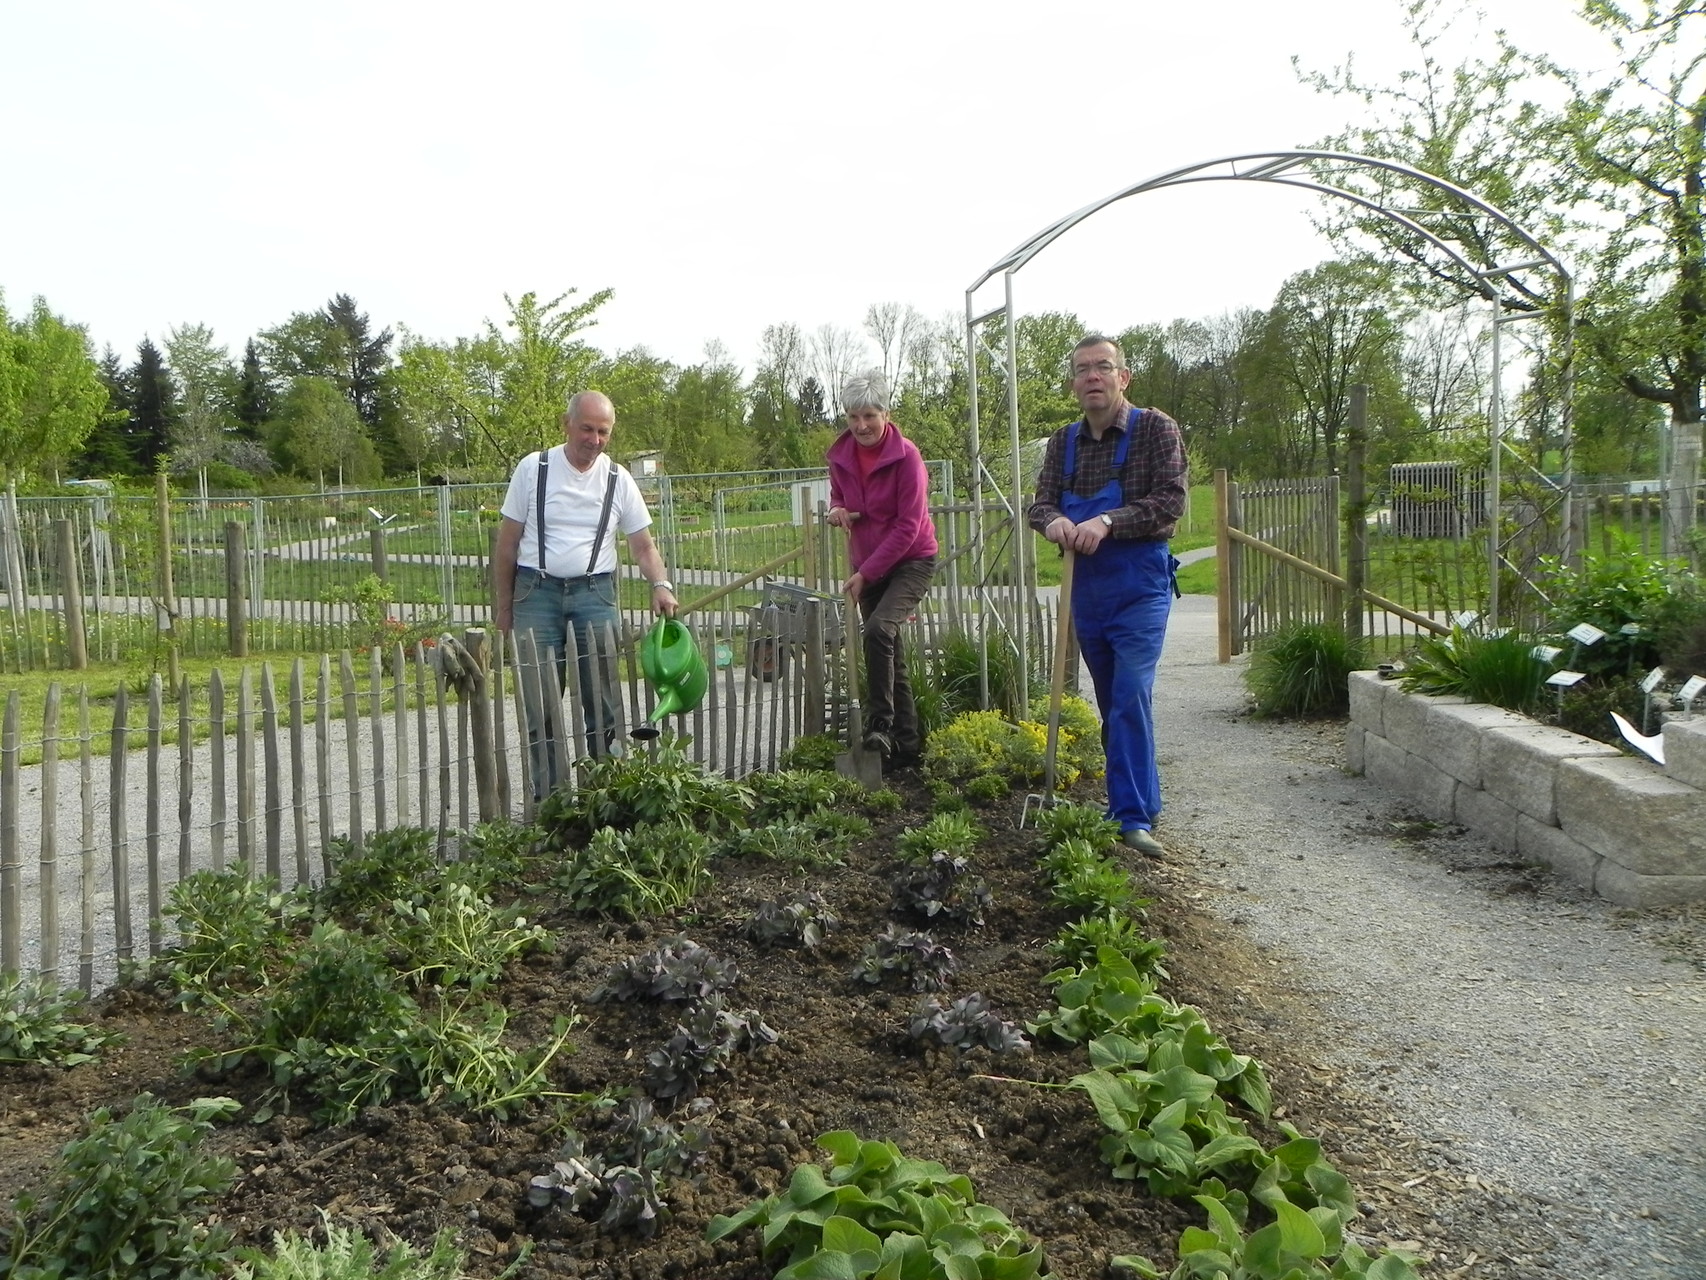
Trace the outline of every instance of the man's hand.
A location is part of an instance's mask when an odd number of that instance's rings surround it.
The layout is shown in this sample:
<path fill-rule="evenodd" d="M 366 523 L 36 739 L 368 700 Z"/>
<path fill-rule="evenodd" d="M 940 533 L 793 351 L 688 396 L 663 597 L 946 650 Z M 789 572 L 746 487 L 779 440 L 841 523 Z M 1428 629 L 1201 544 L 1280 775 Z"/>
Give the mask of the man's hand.
<path fill-rule="evenodd" d="M 493 613 L 493 624 L 496 631 L 504 633 L 513 631 L 513 605 L 495 607 Z"/>
<path fill-rule="evenodd" d="M 1056 517 L 1045 526 L 1043 532 L 1044 538 L 1063 547 L 1070 546 L 1070 535 L 1076 527 L 1068 517 L 1062 515 Z"/>
<path fill-rule="evenodd" d="M 856 572 L 846 580 L 842 588 L 843 594 L 856 601 L 860 600 L 866 583 L 862 573 Z"/>
<path fill-rule="evenodd" d="M 1085 555 L 1094 555 L 1109 531 L 1109 527 L 1099 514 L 1070 527 L 1069 540 L 1061 545 L 1070 545 L 1075 552 Z"/>
<path fill-rule="evenodd" d="M 653 588 L 652 597 L 652 606 L 654 613 L 667 617 L 674 618 L 679 608 L 679 604 L 672 590 L 660 585 Z"/>

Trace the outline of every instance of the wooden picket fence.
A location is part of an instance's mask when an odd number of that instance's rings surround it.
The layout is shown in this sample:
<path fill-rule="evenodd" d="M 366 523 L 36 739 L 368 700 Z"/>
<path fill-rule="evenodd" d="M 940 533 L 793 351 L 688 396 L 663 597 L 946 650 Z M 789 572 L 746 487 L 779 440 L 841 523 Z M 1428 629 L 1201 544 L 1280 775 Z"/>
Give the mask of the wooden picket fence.
<path fill-rule="evenodd" d="M 235 869 L 288 886 L 325 879 L 342 849 L 359 850 L 375 831 L 407 824 L 436 830 L 442 859 L 460 856 L 462 835 L 480 822 L 533 817 L 528 716 L 553 727 L 548 748 L 559 752 L 558 776 L 572 778 L 588 749 L 581 709 L 608 687 L 618 708 L 614 739 L 629 753 L 649 749 L 628 737 L 655 709 L 654 693 L 638 672 L 635 622 L 595 638 L 592 689 L 581 687 L 576 653 L 563 654 L 568 688 L 558 687 L 555 656 L 473 628 L 451 643 L 322 655 L 316 667 L 296 658 L 285 672 L 247 665 L 231 680 L 216 669 L 199 688 L 186 676 L 173 697 L 157 674 L 139 698 L 122 689 L 110 704 L 91 706 L 87 687 L 47 689 L 40 732 L 25 740 L 20 693 L 9 694 L 0 728 L 0 971 L 36 973 L 90 991 L 116 977 L 120 966 L 158 952 L 176 936 L 166 908 L 172 885 L 198 871 Z M 790 597 L 736 614 L 687 618 L 713 675 L 701 706 L 667 724 L 702 768 L 732 777 L 776 767 L 801 734 L 846 732 L 841 602 L 793 590 Z M 930 663 L 950 627 L 950 603 L 930 596 L 913 621 L 913 649 Z M 1051 605 L 1034 619 L 1040 636 L 1053 634 Z"/>

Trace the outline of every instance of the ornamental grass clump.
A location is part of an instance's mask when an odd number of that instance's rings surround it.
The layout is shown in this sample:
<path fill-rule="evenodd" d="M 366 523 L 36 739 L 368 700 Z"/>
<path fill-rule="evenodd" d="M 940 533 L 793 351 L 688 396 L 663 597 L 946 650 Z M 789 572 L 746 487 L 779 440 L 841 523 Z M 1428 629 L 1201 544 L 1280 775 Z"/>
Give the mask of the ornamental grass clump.
<path fill-rule="evenodd" d="M 1284 625 L 1254 650 L 1245 677 L 1259 716 L 1308 717 L 1342 714 L 1348 709 L 1348 680 L 1351 673 L 1364 667 L 1364 647 L 1360 639 L 1349 636 L 1340 624 L 1333 622 L 1295 622 Z"/>
<path fill-rule="evenodd" d="M 1424 637 L 1408 660 L 1399 682 L 1405 691 L 1431 695 L 1454 695 L 1520 712 L 1531 712 L 1540 706 L 1552 665 L 1541 657 L 1534 639 L 1509 632 L 1482 634 L 1454 625 L 1448 635 Z"/>

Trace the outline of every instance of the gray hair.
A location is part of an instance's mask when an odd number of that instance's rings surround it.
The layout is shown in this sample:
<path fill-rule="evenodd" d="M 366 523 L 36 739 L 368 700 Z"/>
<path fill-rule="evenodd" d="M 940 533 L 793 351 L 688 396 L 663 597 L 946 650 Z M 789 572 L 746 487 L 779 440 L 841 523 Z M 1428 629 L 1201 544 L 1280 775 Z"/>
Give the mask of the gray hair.
<path fill-rule="evenodd" d="M 1094 346 L 1106 345 L 1112 347 L 1115 353 L 1115 364 L 1118 369 L 1128 369 L 1127 359 L 1120 345 L 1115 339 L 1102 334 L 1094 333 L 1083 337 L 1076 343 L 1068 362 L 1070 372 L 1078 352 Z"/>
<path fill-rule="evenodd" d="M 874 368 L 863 373 L 851 376 L 842 387 L 840 399 L 843 410 L 849 412 L 857 409 L 874 408 L 886 413 L 891 407 L 890 389 L 882 371 Z"/>
<path fill-rule="evenodd" d="M 609 407 L 613 422 L 615 417 L 614 405 L 605 393 L 595 390 L 582 390 L 569 396 L 564 415 L 573 420 L 583 406 L 601 403 Z"/>

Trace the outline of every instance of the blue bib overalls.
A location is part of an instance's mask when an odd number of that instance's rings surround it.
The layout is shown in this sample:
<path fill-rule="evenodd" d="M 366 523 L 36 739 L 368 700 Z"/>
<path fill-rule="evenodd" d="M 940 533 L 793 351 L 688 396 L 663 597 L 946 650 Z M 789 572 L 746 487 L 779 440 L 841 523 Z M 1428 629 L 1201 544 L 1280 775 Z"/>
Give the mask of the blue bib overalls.
<path fill-rule="evenodd" d="M 1164 539 L 1120 539 L 1105 537 L 1094 554 L 1077 557 L 1071 606 L 1081 652 L 1091 674 L 1102 719 L 1107 763 L 1108 814 L 1125 830 L 1152 828 L 1162 806 L 1154 743 L 1152 690 L 1173 594 L 1176 564 Z M 1130 409 L 1114 460 L 1115 479 L 1087 498 L 1072 492 L 1081 423 L 1067 429 L 1060 510 L 1075 524 L 1126 505 L 1120 476 L 1141 417 L 1139 409 Z"/>

